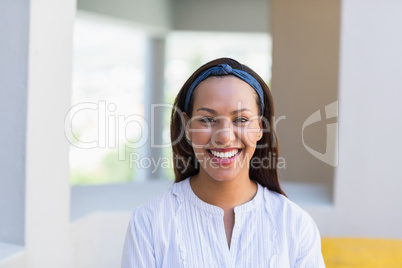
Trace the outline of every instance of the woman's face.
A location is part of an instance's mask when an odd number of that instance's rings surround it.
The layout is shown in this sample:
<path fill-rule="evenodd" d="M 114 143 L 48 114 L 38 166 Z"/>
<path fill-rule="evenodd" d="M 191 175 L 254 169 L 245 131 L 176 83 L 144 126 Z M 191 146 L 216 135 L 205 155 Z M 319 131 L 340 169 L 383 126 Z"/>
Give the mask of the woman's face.
<path fill-rule="evenodd" d="M 230 180 L 239 177 L 249 176 L 249 166 L 250 160 L 255 151 L 256 143 L 262 138 L 261 118 L 258 114 L 257 95 L 252 87 L 241 79 L 229 75 L 222 77 L 211 77 L 200 83 L 193 94 L 194 102 L 191 120 L 187 116 L 186 133 L 187 137 L 191 140 L 194 152 L 200 164 L 200 174 L 206 174 L 215 180 L 222 181 Z"/>

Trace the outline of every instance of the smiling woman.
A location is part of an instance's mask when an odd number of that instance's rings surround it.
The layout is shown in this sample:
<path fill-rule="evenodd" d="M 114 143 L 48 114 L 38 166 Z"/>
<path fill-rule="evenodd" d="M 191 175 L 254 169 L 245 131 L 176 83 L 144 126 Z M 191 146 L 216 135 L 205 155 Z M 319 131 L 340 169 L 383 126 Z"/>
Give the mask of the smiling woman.
<path fill-rule="evenodd" d="M 222 58 L 210 62 L 199 68 L 184 84 L 175 101 L 171 119 L 171 137 L 175 166 L 175 183 L 162 197 L 134 211 L 128 230 L 123 254 L 122 267 L 317 267 L 325 267 L 321 253 L 320 236 L 315 224 L 309 215 L 294 203 L 287 199 L 279 184 L 276 164 L 268 168 L 261 164 L 264 158 L 271 157 L 277 160 L 278 156 L 277 141 L 273 123 L 274 108 L 271 93 L 268 87 L 258 75 L 248 67 L 228 58 Z"/>

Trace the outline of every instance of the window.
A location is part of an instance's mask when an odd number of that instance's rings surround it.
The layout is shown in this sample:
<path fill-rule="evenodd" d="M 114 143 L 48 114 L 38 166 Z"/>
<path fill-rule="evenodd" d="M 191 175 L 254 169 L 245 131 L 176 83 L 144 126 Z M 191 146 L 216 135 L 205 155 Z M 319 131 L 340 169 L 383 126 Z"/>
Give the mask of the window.
<path fill-rule="evenodd" d="M 125 146 L 125 141 L 137 139 L 140 134 L 133 124 L 129 125 L 122 132 L 118 125 L 118 118 L 129 116 L 133 114 L 143 115 L 144 108 L 142 102 L 143 97 L 145 36 L 142 32 L 124 25 L 115 24 L 99 19 L 90 19 L 78 17 L 75 23 L 72 108 L 70 112 L 71 135 L 69 139 L 71 144 L 70 156 L 71 184 L 92 184 L 133 181 L 135 175 L 129 165 L 127 157 L 119 157 L 120 149 Z M 133 150 L 123 150 L 127 154 Z"/>

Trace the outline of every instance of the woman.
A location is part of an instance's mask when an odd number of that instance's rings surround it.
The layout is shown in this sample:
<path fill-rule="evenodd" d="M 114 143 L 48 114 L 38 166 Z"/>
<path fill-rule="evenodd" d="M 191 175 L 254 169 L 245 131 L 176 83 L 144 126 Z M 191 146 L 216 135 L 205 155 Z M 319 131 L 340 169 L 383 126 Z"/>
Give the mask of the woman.
<path fill-rule="evenodd" d="M 134 211 L 128 229 L 124 248 L 122 264 L 122 268 L 142 267 L 325 267 L 321 252 L 319 232 L 310 216 L 298 206 L 287 199 L 279 184 L 277 171 L 278 155 L 277 141 L 273 125 L 274 110 L 272 97 L 269 89 L 262 79 L 251 69 L 230 58 L 222 58 L 209 62 L 201 67 L 189 78 L 180 91 L 175 101 L 171 119 L 171 136 L 175 166 L 175 183 L 162 197 Z"/>

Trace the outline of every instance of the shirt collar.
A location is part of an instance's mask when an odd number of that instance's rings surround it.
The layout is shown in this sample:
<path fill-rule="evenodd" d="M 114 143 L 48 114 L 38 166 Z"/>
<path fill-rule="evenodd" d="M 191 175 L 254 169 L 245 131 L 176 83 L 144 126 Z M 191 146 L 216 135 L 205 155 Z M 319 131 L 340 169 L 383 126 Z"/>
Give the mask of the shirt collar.
<path fill-rule="evenodd" d="M 198 197 L 194 192 L 191 187 L 189 178 L 175 184 L 173 191 L 183 203 L 183 200 L 187 200 L 191 203 L 196 207 L 204 211 L 209 213 L 223 216 L 224 212 L 222 208 L 205 202 Z M 257 192 L 255 196 L 249 201 L 234 208 L 234 213 L 247 213 L 259 207 L 263 204 L 264 197 L 263 195 L 264 189 L 260 184 L 256 182 L 257 186 Z"/>

